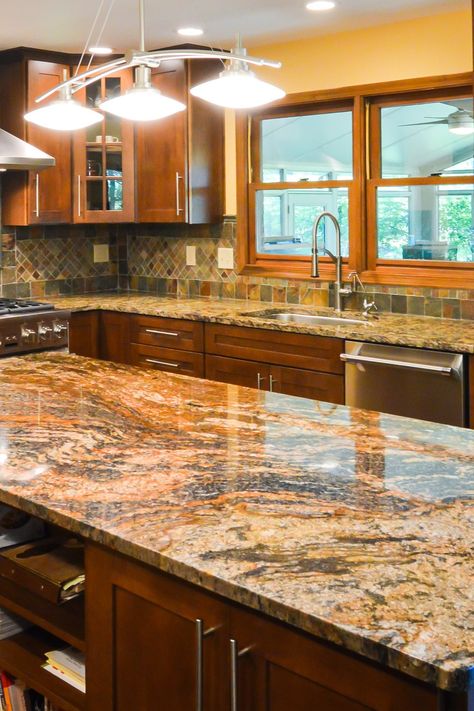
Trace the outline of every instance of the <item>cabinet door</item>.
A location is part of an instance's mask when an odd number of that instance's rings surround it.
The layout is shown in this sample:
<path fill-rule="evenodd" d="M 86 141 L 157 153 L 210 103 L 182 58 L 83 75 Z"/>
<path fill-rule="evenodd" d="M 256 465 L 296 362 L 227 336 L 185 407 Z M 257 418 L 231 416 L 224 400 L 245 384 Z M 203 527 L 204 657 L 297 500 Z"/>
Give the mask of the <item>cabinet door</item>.
<path fill-rule="evenodd" d="M 71 140 L 69 132 L 52 131 L 29 123 L 27 130 L 28 141 L 38 148 L 53 156 L 56 161 L 55 167 L 38 172 L 31 171 L 29 175 L 29 224 L 66 223 L 71 222 Z M 35 104 L 35 98 L 63 81 L 65 76 L 69 77 L 69 68 L 64 65 L 41 61 L 28 61 L 28 110 L 41 107 L 47 102 Z M 54 101 L 58 95 L 53 95 L 49 101 Z"/>
<path fill-rule="evenodd" d="M 95 358 L 99 358 L 99 311 L 92 312 L 76 312 L 71 314 L 69 325 L 69 351 L 75 354 Z"/>
<path fill-rule="evenodd" d="M 130 363 L 129 344 L 129 323 L 130 319 L 129 314 L 117 312 L 101 312 L 100 317 L 99 340 L 100 358 L 119 363 Z"/>
<path fill-rule="evenodd" d="M 86 554 L 86 572 L 88 589 L 93 593 L 86 596 L 87 672 L 88 711 L 195 711 L 222 711 L 227 708 L 228 685 L 224 683 L 221 671 L 227 648 L 227 611 L 224 605 L 210 595 L 173 578 L 95 546 L 88 546 Z"/>
<path fill-rule="evenodd" d="M 302 397 L 331 403 L 344 404 L 344 376 L 318 372 L 295 368 L 272 366 L 271 371 L 271 387 L 272 391 L 294 396 Z"/>
<path fill-rule="evenodd" d="M 104 113 L 104 120 L 82 131 L 75 132 L 73 143 L 73 221 L 79 223 L 125 222 L 134 220 L 134 141 L 133 124 L 110 114 Z M 132 73 L 126 70 L 109 76 L 91 84 L 76 94 L 74 98 L 85 103 L 88 108 L 99 110 L 100 102 L 106 98 L 113 98 L 128 90 L 132 84 Z"/>
<path fill-rule="evenodd" d="M 136 131 L 137 161 L 137 221 L 142 222 L 186 222 L 188 218 L 187 199 L 187 112 L 183 111 L 164 119 L 138 125 Z M 179 60 L 168 60 L 161 63 L 159 67 L 152 71 L 152 85 L 167 96 L 187 104 L 186 62 Z"/>
<path fill-rule="evenodd" d="M 237 359 L 211 355 L 206 355 L 205 360 L 205 377 L 210 380 L 265 390 L 269 390 L 270 374 L 270 368 L 267 364 Z"/>
<path fill-rule="evenodd" d="M 236 711 L 342 711 L 434 711 L 437 707 L 435 689 L 429 687 L 345 653 L 296 631 L 251 612 L 233 608 L 231 612 L 231 639 L 228 643 L 232 649 L 230 666 L 236 697 L 232 707 Z"/>

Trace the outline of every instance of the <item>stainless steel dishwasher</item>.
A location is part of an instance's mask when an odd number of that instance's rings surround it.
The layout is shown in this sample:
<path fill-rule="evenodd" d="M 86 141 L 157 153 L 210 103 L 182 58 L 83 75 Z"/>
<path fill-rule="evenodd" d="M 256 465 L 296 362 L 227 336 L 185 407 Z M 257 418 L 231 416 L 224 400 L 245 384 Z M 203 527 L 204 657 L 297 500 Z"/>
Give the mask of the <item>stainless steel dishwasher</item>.
<path fill-rule="evenodd" d="M 464 359 L 462 355 L 454 353 L 350 341 L 346 341 L 345 352 L 340 357 L 345 363 L 345 403 L 350 406 L 448 424 L 462 426 L 466 424 L 466 407 L 464 373 Z"/>

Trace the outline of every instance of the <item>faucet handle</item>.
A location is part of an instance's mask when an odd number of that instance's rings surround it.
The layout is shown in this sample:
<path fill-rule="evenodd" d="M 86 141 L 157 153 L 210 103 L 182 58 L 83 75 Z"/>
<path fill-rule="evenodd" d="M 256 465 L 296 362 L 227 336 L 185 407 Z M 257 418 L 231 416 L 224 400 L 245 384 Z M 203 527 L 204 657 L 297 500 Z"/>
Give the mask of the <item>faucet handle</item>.
<path fill-rule="evenodd" d="M 378 311 L 378 308 L 375 302 L 376 301 L 370 301 L 369 302 L 367 298 L 364 298 L 363 303 L 363 315 L 365 316 L 369 316 L 370 314 Z"/>
<path fill-rule="evenodd" d="M 352 288 L 353 292 L 357 292 L 357 286 L 359 285 L 362 292 L 366 292 L 365 287 L 359 276 L 358 272 L 357 271 L 353 271 L 348 274 L 348 279 L 352 281 Z"/>

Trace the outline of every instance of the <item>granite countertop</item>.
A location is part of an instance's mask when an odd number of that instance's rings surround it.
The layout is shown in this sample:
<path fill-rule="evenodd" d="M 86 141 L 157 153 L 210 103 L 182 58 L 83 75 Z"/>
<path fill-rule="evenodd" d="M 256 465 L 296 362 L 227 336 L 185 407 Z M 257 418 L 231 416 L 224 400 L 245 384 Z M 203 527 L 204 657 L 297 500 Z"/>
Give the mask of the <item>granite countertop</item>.
<path fill-rule="evenodd" d="M 0 361 L 0 499 L 93 540 L 375 660 L 444 689 L 463 690 L 474 682 L 474 504 L 474 432 L 467 430 L 115 364 L 64 354 L 41 354 Z"/>
<path fill-rule="evenodd" d="M 474 354 L 474 322 L 470 321 L 386 314 L 367 320 L 364 324 L 331 325 L 317 326 L 283 323 L 260 316 L 252 318 L 251 314 L 284 310 L 311 314 L 334 315 L 334 311 L 330 309 L 270 304 L 266 302 L 235 300 L 219 300 L 203 297 L 191 299 L 126 293 L 128 294 L 100 294 L 50 298 L 57 307 L 80 311 L 89 310 L 108 310 L 243 326 L 367 341 L 374 342 L 460 352 Z M 360 314 L 348 311 L 343 314 L 346 319 L 363 318 Z"/>

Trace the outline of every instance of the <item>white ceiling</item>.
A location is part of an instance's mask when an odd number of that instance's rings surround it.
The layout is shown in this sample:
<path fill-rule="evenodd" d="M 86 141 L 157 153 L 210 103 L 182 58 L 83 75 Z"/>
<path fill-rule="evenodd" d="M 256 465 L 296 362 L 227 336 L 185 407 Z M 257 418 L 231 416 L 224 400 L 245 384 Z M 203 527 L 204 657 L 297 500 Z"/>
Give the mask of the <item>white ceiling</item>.
<path fill-rule="evenodd" d="M 285 39 L 297 36 L 336 32 L 340 30 L 391 22 L 405 18 L 470 7 L 472 0 L 339 0 L 336 10 L 325 13 L 310 13 L 305 8 L 305 0 L 235 0 L 225 3 L 220 0 L 201 0 L 174 2 L 158 2 L 154 0 L 145 0 L 147 17 L 147 48 L 171 45 L 184 40 L 175 33 L 179 26 L 198 25 L 206 31 L 198 42 L 231 47 L 234 32 L 242 32 L 246 44 L 253 45 L 269 40 Z M 3 7 L 0 28 L 0 49 L 24 46 L 70 51 L 81 51 L 99 4 L 98 0 L 2 0 Z M 116 0 L 102 40 L 119 51 L 137 46 L 138 25 L 137 12 L 138 0 Z"/>

